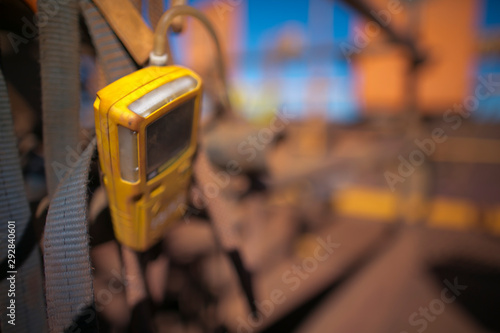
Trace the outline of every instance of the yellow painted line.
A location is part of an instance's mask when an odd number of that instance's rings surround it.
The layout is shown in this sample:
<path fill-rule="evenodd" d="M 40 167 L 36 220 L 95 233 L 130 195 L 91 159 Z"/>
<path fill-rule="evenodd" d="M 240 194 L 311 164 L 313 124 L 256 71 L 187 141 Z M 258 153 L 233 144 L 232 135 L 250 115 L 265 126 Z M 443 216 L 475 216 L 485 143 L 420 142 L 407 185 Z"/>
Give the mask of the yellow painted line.
<path fill-rule="evenodd" d="M 479 212 L 476 205 L 466 200 L 454 199 L 438 197 L 433 199 L 430 204 L 430 214 L 427 225 L 438 227 L 458 229 L 464 230 L 476 227 L 479 223 Z"/>
<path fill-rule="evenodd" d="M 342 216 L 348 216 L 381 220 L 391 222 L 397 217 L 397 195 L 387 190 L 369 188 L 351 187 L 337 191 L 332 198 L 332 207 L 334 212 L 339 214 Z"/>
<path fill-rule="evenodd" d="M 487 211 L 485 215 L 484 214 L 486 228 L 492 233 L 498 235 L 500 235 L 500 207 L 496 207 Z"/>
<path fill-rule="evenodd" d="M 437 197 L 426 203 L 417 203 L 405 205 L 402 197 L 388 190 L 364 187 L 349 187 L 333 192 L 331 199 L 332 211 L 340 216 L 387 222 L 393 222 L 402 214 L 418 215 L 427 216 L 426 221 L 427 225 L 431 227 L 462 230 L 484 229 L 491 233 L 500 235 L 500 205 L 482 209 L 484 214 L 480 214 L 480 208 L 472 201 L 461 199 L 445 197 Z M 419 209 L 415 207 L 421 207 L 422 212 L 408 212 L 410 209 Z M 480 221 L 480 217 L 485 219 Z"/>

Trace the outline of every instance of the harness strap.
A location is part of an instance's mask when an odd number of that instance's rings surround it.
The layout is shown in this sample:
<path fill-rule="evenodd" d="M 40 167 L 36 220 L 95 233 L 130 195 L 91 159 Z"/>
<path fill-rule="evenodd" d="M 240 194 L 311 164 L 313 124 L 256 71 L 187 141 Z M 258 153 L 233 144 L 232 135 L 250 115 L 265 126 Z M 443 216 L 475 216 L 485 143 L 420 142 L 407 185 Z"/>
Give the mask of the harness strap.
<path fill-rule="evenodd" d="M 50 14 L 50 19 L 40 29 L 43 127 L 45 164 L 49 194 L 51 199 L 45 227 L 44 240 L 45 289 L 46 295 L 48 324 L 50 332 L 60 333 L 66 329 L 92 332 L 97 330 L 95 312 L 91 310 L 82 322 L 82 316 L 87 314 L 87 309 L 93 307 L 93 293 L 88 244 L 88 236 L 86 216 L 88 167 L 95 147 L 95 140 L 88 146 L 82 155 L 78 156 L 77 148 L 79 129 L 80 92 L 79 71 L 80 44 L 79 29 L 79 9 L 77 0 L 58 2 L 58 11 Z M 54 5 L 53 0 L 38 0 L 39 13 Z"/>
<path fill-rule="evenodd" d="M 148 3 L 148 13 L 152 28 L 155 29 L 158 23 L 161 16 L 165 10 L 163 4 L 163 0 L 149 0 Z"/>
<path fill-rule="evenodd" d="M 142 12 L 142 0 L 131 0 L 132 3 L 136 9 L 140 12 Z"/>
<path fill-rule="evenodd" d="M 93 308 L 93 292 L 92 277 L 88 243 L 89 239 L 87 227 L 87 186 L 90 161 L 95 149 L 96 143 L 95 137 L 89 144 L 77 161 L 76 165 L 61 183 L 55 193 L 48 211 L 45 229 L 44 246 L 44 260 L 45 264 L 47 309 L 50 331 L 59 333 L 65 330 L 74 331 L 78 328 L 84 332 L 97 332 L 96 314 Z"/>
<path fill-rule="evenodd" d="M 79 129 L 80 90 L 79 73 L 80 41 L 79 32 L 78 9 L 76 0 L 69 0 L 58 3 L 59 8 L 44 25 L 40 25 L 40 51 L 43 124 L 43 136 L 45 167 L 49 197 L 53 196 L 59 182 L 65 175 L 66 171 L 72 167 L 72 153 L 77 146 Z M 54 4 L 54 0 L 38 0 L 39 14 Z"/>
<path fill-rule="evenodd" d="M 93 43 L 96 49 L 98 60 L 101 65 L 107 82 L 110 83 L 138 69 L 135 64 L 103 16 L 95 5 L 89 0 L 80 0 L 79 2 Z"/>
<path fill-rule="evenodd" d="M 15 221 L 15 236 L 18 244 L 25 232 L 33 232 L 28 229 L 30 217 L 30 208 L 26 197 L 18 153 L 16 138 L 14 133 L 12 116 L 6 83 L 0 69 L 0 188 L 0 243 L 2 247 L 0 253 L 1 262 L 7 259 L 9 240 L 8 221 Z M 7 273 L 7 279 L 3 279 L 0 283 L 0 296 L 1 332 L 7 333 L 14 332 L 47 332 L 47 326 L 44 309 L 43 287 L 40 254 L 38 247 L 36 245 L 22 265 L 15 261 L 8 261 L 7 269 L 16 273 Z M 12 312 L 8 308 L 13 298 L 15 302 L 15 318 L 7 315 Z M 15 283 L 15 298 L 8 295 L 11 288 L 11 282 Z M 13 318 L 15 326 L 8 322 Z"/>
<path fill-rule="evenodd" d="M 116 0 L 94 0 L 95 5 L 97 6 L 112 29 L 134 60 L 139 65 L 143 65 L 148 61 L 150 52 L 153 44 L 153 34 L 151 30 L 144 21 L 141 14 L 130 1 Z"/>

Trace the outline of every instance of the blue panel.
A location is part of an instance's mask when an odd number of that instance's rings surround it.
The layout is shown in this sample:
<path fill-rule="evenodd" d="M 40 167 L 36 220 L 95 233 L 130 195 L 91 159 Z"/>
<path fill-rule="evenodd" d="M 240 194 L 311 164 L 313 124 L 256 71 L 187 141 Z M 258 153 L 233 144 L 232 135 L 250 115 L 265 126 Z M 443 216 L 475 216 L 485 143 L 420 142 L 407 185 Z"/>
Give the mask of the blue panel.
<path fill-rule="evenodd" d="M 339 1 L 334 1 L 334 12 L 333 17 L 334 25 L 334 29 L 333 33 L 335 42 L 344 41 L 349 37 L 349 30 L 351 22 L 354 16 L 352 10 L 345 5 Z"/>
<path fill-rule="evenodd" d="M 287 21 L 294 21 L 306 25 L 308 17 L 308 1 L 295 1 L 293 2 L 285 0 L 253 0 L 248 2 L 247 9 L 248 7 L 247 48 L 250 49 L 259 49 L 262 38 L 269 30 L 280 26 Z"/>
<path fill-rule="evenodd" d="M 484 2 L 485 9 L 484 10 L 484 16 L 483 20 L 482 25 L 485 28 L 500 28 L 500 1 L 498 0 L 483 0 Z"/>
<path fill-rule="evenodd" d="M 480 102 L 478 110 L 474 112 L 473 116 L 478 120 L 486 122 L 500 122 L 500 89 L 495 90 L 493 94 L 484 100 Z M 500 60 L 495 57 L 483 57 L 480 62 L 478 73 L 478 76 L 482 76 L 484 78 L 488 78 L 489 75 L 493 74 L 498 77 L 492 81 L 497 82 L 500 75 Z M 480 80 L 476 81 L 476 86 L 481 83 L 478 81 Z"/>

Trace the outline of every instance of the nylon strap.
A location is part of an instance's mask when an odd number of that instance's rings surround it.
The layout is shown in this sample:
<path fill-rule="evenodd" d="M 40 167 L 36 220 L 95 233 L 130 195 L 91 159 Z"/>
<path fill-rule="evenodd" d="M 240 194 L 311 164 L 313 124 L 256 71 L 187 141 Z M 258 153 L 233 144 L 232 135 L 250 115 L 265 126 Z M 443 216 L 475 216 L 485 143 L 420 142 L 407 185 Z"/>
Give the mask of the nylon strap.
<path fill-rule="evenodd" d="M 148 13 L 152 28 L 155 29 L 159 21 L 161 16 L 164 12 L 164 9 L 163 0 L 149 0 L 148 3 Z"/>
<path fill-rule="evenodd" d="M 131 2 L 134 6 L 139 12 L 142 12 L 142 1 L 140 0 L 131 0 Z"/>
<path fill-rule="evenodd" d="M 153 47 L 153 33 L 144 21 L 141 14 L 130 1 L 116 0 L 94 0 L 95 5 L 97 6 L 104 17 L 132 57 L 138 65 L 143 65 L 148 61 L 150 52 Z"/>
<path fill-rule="evenodd" d="M 50 15 L 46 23 L 40 26 L 43 128 L 44 132 L 44 154 L 49 193 L 51 201 L 45 227 L 44 244 L 45 288 L 46 293 L 48 325 L 50 332 L 59 333 L 66 329 L 90 332 L 96 331 L 95 312 L 91 311 L 82 323 L 82 316 L 88 308 L 93 308 L 93 293 L 88 244 L 86 213 L 87 182 L 89 162 L 95 147 L 95 140 L 90 144 L 82 155 L 78 157 L 77 147 L 79 128 L 80 93 L 79 70 L 80 45 L 79 30 L 79 9 L 77 0 L 68 0 L 63 2 L 58 2 L 58 10 Z M 39 13 L 54 5 L 54 0 L 38 0 Z"/>
<path fill-rule="evenodd" d="M 89 241 L 87 226 L 87 191 L 88 171 L 91 158 L 95 149 L 96 142 L 95 137 L 80 157 L 76 165 L 59 186 L 53 198 L 48 212 L 44 240 L 44 260 L 45 264 L 47 309 L 50 331 L 59 333 L 66 329 L 73 332 L 81 322 L 86 326 L 85 332 L 98 331 L 95 322 L 96 316 L 95 311 L 88 311 L 82 319 L 82 313 L 93 306 L 93 292 L 92 277 L 88 245 Z"/>
<path fill-rule="evenodd" d="M 49 197 L 53 196 L 59 182 L 65 175 L 66 171 L 72 167 L 71 152 L 77 147 L 79 128 L 80 91 L 79 72 L 80 43 L 79 34 L 78 8 L 76 0 L 69 0 L 58 3 L 59 9 L 55 14 L 51 12 L 45 25 L 40 25 L 40 44 L 43 124 L 43 136 L 45 167 Z M 44 12 L 45 8 L 52 8 L 54 0 L 38 0 L 39 13 Z"/>
<path fill-rule="evenodd" d="M 0 199 L 0 244 L 2 244 L 0 252 L 1 261 L 6 260 L 8 245 L 8 221 L 15 221 L 15 234 L 18 242 L 26 231 L 30 217 L 30 208 L 26 197 L 19 159 L 16 138 L 14 134 L 12 117 L 6 84 L 3 75 L 0 69 Z M 43 292 L 42 269 L 39 249 L 36 245 L 22 265 L 23 266 L 8 267 L 10 271 L 17 271 L 17 273 L 7 274 L 9 280 L 5 279 L 0 282 L 0 298 L 1 332 L 7 333 L 14 332 L 47 332 L 47 325 L 45 317 Z M 6 308 L 10 305 L 11 299 L 15 299 L 15 326 L 8 323 L 11 318 L 7 316 L 11 311 Z M 8 294 L 13 276 L 15 280 L 15 298 L 10 298 Z"/>
<path fill-rule="evenodd" d="M 92 41 L 96 49 L 98 58 L 103 70 L 107 82 L 110 83 L 138 69 L 117 37 L 96 6 L 89 0 L 80 0 L 80 5 L 91 36 Z"/>

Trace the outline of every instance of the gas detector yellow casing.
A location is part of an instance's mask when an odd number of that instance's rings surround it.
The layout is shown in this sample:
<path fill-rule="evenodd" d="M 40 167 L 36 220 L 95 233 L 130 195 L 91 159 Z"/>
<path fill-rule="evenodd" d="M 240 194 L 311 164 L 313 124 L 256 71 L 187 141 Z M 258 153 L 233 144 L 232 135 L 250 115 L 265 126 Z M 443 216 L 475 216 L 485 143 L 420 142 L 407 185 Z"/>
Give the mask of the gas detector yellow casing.
<path fill-rule="evenodd" d="M 197 146 L 202 84 L 201 78 L 188 69 L 177 66 L 156 67 L 152 66 L 135 72 L 112 83 L 98 92 L 94 106 L 97 143 L 103 182 L 106 187 L 115 235 L 120 242 L 138 251 L 145 251 L 159 240 L 167 227 L 184 214 L 188 188 L 192 174 L 192 162 Z"/>

